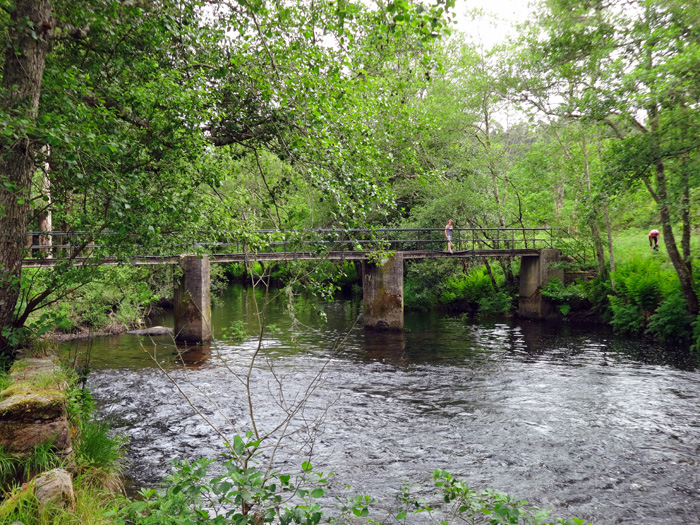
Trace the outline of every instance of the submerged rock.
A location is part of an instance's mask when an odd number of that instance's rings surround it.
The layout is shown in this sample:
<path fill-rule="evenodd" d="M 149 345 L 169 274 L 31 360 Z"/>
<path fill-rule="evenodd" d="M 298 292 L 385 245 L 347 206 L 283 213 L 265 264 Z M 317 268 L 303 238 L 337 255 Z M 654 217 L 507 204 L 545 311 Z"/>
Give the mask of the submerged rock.
<path fill-rule="evenodd" d="M 127 334 L 139 335 L 158 336 L 165 335 L 169 335 L 173 334 L 173 329 L 168 327 L 160 326 L 150 327 L 150 328 L 135 330 L 128 331 Z"/>

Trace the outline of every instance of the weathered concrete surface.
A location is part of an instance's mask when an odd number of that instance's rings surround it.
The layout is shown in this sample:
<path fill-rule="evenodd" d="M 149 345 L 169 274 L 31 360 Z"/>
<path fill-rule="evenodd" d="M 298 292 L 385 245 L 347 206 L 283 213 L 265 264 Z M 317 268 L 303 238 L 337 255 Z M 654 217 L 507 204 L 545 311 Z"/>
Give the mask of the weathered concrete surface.
<path fill-rule="evenodd" d="M 47 504 L 57 505 L 63 508 L 73 509 L 75 506 L 75 496 L 72 484 L 72 479 L 69 473 L 63 469 L 53 469 L 36 478 L 35 483 L 35 495 L 39 503 L 40 510 L 44 508 Z"/>
<path fill-rule="evenodd" d="M 363 260 L 362 266 L 363 282 L 364 326 L 368 328 L 383 330 L 402 330 L 404 325 L 403 278 L 403 258 L 400 253 L 392 257 L 387 257 L 375 264 Z"/>
<path fill-rule="evenodd" d="M 528 255 L 521 258 L 519 302 L 518 315 L 525 318 L 538 319 L 546 319 L 556 317 L 556 308 L 548 299 L 541 294 L 541 288 L 547 284 L 553 276 L 564 282 L 564 269 L 553 267 L 553 264 L 559 262 L 561 254 L 561 250 L 551 249 L 542 249 L 539 256 Z"/>
<path fill-rule="evenodd" d="M 180 342 L 195 343 L 210 341 L 212 337 L 211 320 L 210 275 L 210 265 L 208 256 L 183 255 L 180 259 L 180 265 L 183 271 L 183 275 L 179 282 L 175 282 L 174 307 L 174 327 L 175 339 Z"/>

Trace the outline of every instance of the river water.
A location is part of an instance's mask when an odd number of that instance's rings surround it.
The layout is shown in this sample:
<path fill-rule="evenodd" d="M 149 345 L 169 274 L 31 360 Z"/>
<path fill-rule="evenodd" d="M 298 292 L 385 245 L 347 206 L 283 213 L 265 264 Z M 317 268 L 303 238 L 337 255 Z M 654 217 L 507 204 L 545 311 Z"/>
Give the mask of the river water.
<path fill-rule="evenodd" d="M 264 317 L 262 348 L 251 371 L 250 397 L 256 426 L 261 433 L 273 432 L 293 412 L 287 433 L 274 458 L 277 469 L 295 471 L 309 452 L 315 470 L 335 472 L 340 485 L 348 484 L 347 494 L 369 494 L 379 499 L 378 509 L 392 508 L 394 495 L 408 482 L 428 487 L 432 470 L 442 467 L 475 489 L 493 488 L 553 509 L 553 516 L 576 516 L 597 523 L 675 524 L 700 523 L 700 476 L 697 465 L 700 442 L 700 376 L 689 355 L 635 340 L 619 339 L 603 328 L 585 325 L 515 321 L 473 324 L 452 316 L 406 313 L 404 333 L 376 333 L 362 329 L 360 301 L 342 300 L 319 304 L 298 298 L 291 313 L 284 294 L 270 301 L 262 315 L 258 313 L 266 301 L 262 291 L 234 286 L 212 307 L 215 341 L 186 355 L 186 365 L 178 361 L 170 338 L 125 335 L 63 345 L 62 351 L 83 358 L 89 350 L 92 370 L 88 380 L 103 417 L 129 436 L 129 474 L 137 486 L 154 485 L 168 473 L 170 458 L 216 457 L 225 438 L 252 428 L 244 377 L 258 346 L 259 322 Z M 227 340 L 223 331 L 235 321 L 243 321 L 248 337 L 238 342 Z"/>

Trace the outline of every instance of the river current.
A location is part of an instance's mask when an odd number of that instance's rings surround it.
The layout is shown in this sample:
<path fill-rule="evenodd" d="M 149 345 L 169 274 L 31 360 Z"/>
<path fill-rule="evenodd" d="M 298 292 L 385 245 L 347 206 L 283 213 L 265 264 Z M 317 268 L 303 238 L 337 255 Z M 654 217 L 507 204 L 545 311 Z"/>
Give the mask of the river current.
<path fill-rule="evenodd" d="M 362 329 L 361 302 L 348 299 L 319 304 L 298 298 L 291 313 L 282 293 L 265 308 L 261 348 L 250 374 L 252 413 L 259 432 L 278 435 L 286 414 L 294 413 L 274 457 L 276 469 L 294 471 L 309 456 L 316 471 L 333 471 L 340 486 L 351 485 L 346 494 L 369 494 L 378 499 L 378 514 L 394 506 L 394 497 L 408 482 L 429 488 L 432 470 L 442 467 L 475 489 L 494 488 L 553 511 L 553 516 L 584 518 L 594 523 L 679 524 L 700 523 L 700 475 L 698 469 L 700 442 L 700 375 L 688 353 L 666 349 L 638 340 L 622 340 L 601 327 L 563 322 L 551 323 L 517 321 L 469 323 L 457 317 L 407 312 L 403 333 L 378 333 Z M 183 366 L 169 337 L 125 335 L 63 345 L 62 352 L 83 358 L 90 352 L 89 384 L 102 416 L 130 438 L 128 473 L 136 486 L 156 485 L 169 471 L 169 460 L 218 456 L 223 440 L 252 428 L 245 378 L 258 346 L 264 299 L 261 291 L 234 286 L 212 307 L 215 341 L 186 354 Z M 243 341 L 228 338 L 232 322 L 243 321 L 247 335 Z"/>

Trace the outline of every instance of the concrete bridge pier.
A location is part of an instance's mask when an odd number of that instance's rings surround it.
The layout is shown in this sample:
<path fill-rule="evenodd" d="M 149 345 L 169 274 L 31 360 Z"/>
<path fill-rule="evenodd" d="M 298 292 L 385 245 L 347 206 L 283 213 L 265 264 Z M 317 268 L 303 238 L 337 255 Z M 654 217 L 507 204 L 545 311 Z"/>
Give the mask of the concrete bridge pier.
<path fill-rule="evenodd" d="M 208 255 L 199 256 L 193 255 L 181 255 L 179 264 L 183 272 L 181 279 L 175 282 L 174 303 L 174 330 L 176 342 L 195 343 L 206 342 L 212 340 L 210 285 L 210 263 Z"/>
<path fill-rule="evenodd" d="M 403 306 L 403 255 L 398 253 L 392 257 L 386 257 L 376 262 L 362 261 L 363 285 L 364 327 L 381 330 L 402 330 L 404 325 Z"/>
<path fill-rule="evenodd" d="M 521 257 L 519 300 L 518 314 L 522 317 L 533 319 L 548 319 L 556 316 L 555 306 L 545 297 L 541 293 L 541 287 L 546 285 L 554 276 L 564 282 L 564 269 L 552 267 L 553 263 L 559 262 L 561 251 L 556 249 L 542 249 L 539 255 L 525 255 Z"/>

